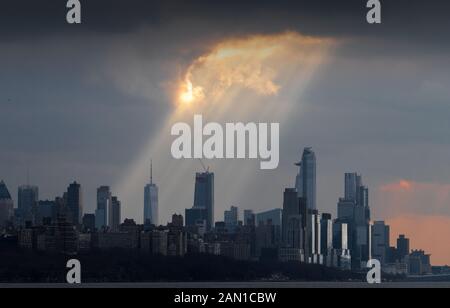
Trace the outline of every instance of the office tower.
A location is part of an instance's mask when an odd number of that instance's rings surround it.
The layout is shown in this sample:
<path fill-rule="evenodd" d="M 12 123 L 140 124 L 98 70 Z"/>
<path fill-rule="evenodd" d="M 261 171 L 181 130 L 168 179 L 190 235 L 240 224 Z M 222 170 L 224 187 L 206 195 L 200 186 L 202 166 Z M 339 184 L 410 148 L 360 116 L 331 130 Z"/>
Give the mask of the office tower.
<path fill-rule="evenodd" d="M 333 248 L 333 223 L 331 214 L 324 213 L 322 214 L 321 223 L 321 254 L 326 257 L 331 255 Z M 329 265 L 328 262 L 327 265 Z"/>
<path fill-rule="evenodd" d="M 238 211 L 239 211 L 237 207 L 232 206 L 229 211 L 225 211 L 224 214 L 224 219 L 225 225 L 229 232 L 234 232 L 238 225 L 239 216 Z"/>
<path fill-rule="evenodd" d="M 265 223 L 261 223 L 255 227 L 255 252 L 256 256 L 260 257 L 264 257 L 265 251 L 268 252 L 268 251 L 273 252 L 279 245 L 280 238 L 279 237 L 279 230 L 280 226 L 276 226 L 271 223 L 271 219 Z M 276 255 L 276 250 L 275 253 Z"/>
<path fill-rule="evenodd" d="M 345 173 L 345 192 L 343 200 L 349 202 L 353 202 L 357 206 L 355 209 L 355 220 L 359 223 L 367 223 L 371 219 L 369 203 L 369 191 L 367 187 L 363 185 L 362 176 L 355 173 Z"/>
<path fill-rule="evenodd" d="M 37 205 L 39 198 L 38 187 L 34 186 L 26 185 L 21 185 L 18 190 L 18 211 L 20 218 L 20 224 L 23 225 L 27 222 L 35 223 L 35 213 Z"/>
<path fill-rule="evenodd" d="M 275 209 L 263 212 L 256 215 L 256 229 L 260 226 L 266 226 L 270 229 L 271 235 L 270 235 L 273 240 L 277 246 L 281 244 L 282 238 L 282 209 Z M 262 233 L 266 232 L 260 230 L 267 230 L 267 228 L 260 228 L 259 233 L 264 232 Z M 257 246 L 257 253 L 258 251 L 258 244 Z M 258 237 L 258 231 L 257 234 Z"/>
<path fill-rule="evenodd" d="M 337 204 L 338 210 L 338 219 L 341 220 L 352 222 L 354 221 L 355 213 L 355 208 L 356 204 L 353 200 L 339 199 L 338 206 Z"/>
<path fill-rule="evenodd" d="M 387 264 L 387 256 L 388 250 L 390 246 L 390 227 L 386 225 L 384 221 L 375 221 L 372 227 L 372 258 L 379 260 L 383 264 Z"/>
<path fill-rule="evenodd" d="M 6 226 L 7 224 L 12 218 L 14 214 L 14 206 L 13 201 L 5 183 L 2 180 L 0 183 L 0 228 Z"/>
<path fill-rule="evenodd" d="M 285 247 L 289 248 L 304 249 L 304 240 L 305 234 L 304 229 L 306 225 L 305 222 L 305 218 L 301 210 L 300 202 L 305 203 L 304 199 L 298 197 L 298 193 L 296 189 L 286 189 L 284 193 L 283 209 L 282 222 L 282 242 Z"/>
<path fill-rule="evenodd" d="M 121 203 L 118 199 L 117 197 L 112 197 L 111 200 L 111 204 L 109 216 L 109 225 L 110 229 L 114 232 L 118 231 L 121 221 Z"/>
<path fill-rule="evenodd" d="M 79 226 L 81 223 L 83 211 L 82 195 L 81 186 L 76 181 L 68 187 L 66 196 L 67 200 L 67 208 L 69 212 L 69 216 L 67 222 L 72 224 L 75 226 Z"/>
<path fill-rule="evenodd" d="M 347 223 L 343 223 L 337 220 L 336 220 L 333 225 L 333 243 L 334 249 L 338 249 L 343 250 L 349 249 L 349 234 L 348 225 Z"/>
<path fill-rule="evenodd" d="M 397 240 L 397 251 L 398 257 L 400 261 L 410 254 L 410 240 L 404 235 L 400 235 L 398 239 Z"/>
<path fill-rule="evenodd" d="M 244 210 L 244 226 L 256 226 L 256 216 L 252 210 Z"/>
<path fill-rule="evenodd" d="M 352 266 L 352 259 L 351 252 L 349 249 L 349 241 L 351 241 L 350 236 L 350 231 L 347 223 L 344 223 L 338 220 L 333 223 L 333 245 L 334 249 L 333 254 L 333 258 L 332 262 L 334 266 L 346 270 L 350 270 Z"/>
<path fill-rule="evenodd" d="M 306 199 L 308 209 L 313 210 L 317 209 L 316 202 L 316 158 L 315 154 L 312 150 L 312 148 L 305 148 L 303 153 L 301 162 L 296 164 L 299 168 L 299 172 L 296 178 L 296 187 L 299 197 Z"/>
<path fill-rule="evenodd" d="M 431 262 L 431 255 L 427 254 L 422 250 L 413 250 L 409 256 L 409 271 L 409 275 L 431 275 L 433 272 Z"/>
<path fill-rule="evenodd" d="M 349 233 L 349 249 L 351 250 L 352 262 L 352 267 L 357 270 L 364 267 L 371 258 L 372 250 L 371 243 L 372 241 L 370 221 L 371 217 L 369 203 L 369 195 L 368 188 L 363 185 L 362 177 L 356 173 L 347 173 L 345 176 L 344 198 L 339 199 L 338 206 L 338 221 L 348 225 Z"/>
<path fill-rule="evenodd" d="M 321 253 L 321 219 L 319 214 L 317 210 L 308 210 L 308 214 L 307 235 L 306 240 L 308 244 L 308 248 L 305 251 L 309 259 L 309 263 L 316 264 L 323 264 L 323 259 Z"/>
<path fill-rule="evenodd" d="M 144 223 L 148 223 L 153 225 L 158 226 L 159 222 L 159 201 L 158 196 L 159 190 L 157 185 L 153 183 L 152 165 L 151 163 L 150 174 L 150 183 L 145 186 L 144 195 Z"/>
<path fill-rule="evenodd" d="M 282 225 L 282 213 L 283 213 L 282 209 L 275 209 L 271 210 L 256 214 L 256 225 L 262 224 L 266 224 L 270 221 L 272 225 L 273 225 L 281 227 Z"/>
<path fill-rule="evenodd" d="M 83 231 L 88 232 L 94 232 L 96 228 L 96 216 L 93 214 L 85 214 L 83 217 L 82 226 L 83 224 Z"/>
<path fill-rule="evenodd" d="M 110 190 L 110 187 L 106 186 L 102 186 L 97 189 L 97 208 L 95 213 L 96 221 L 96 228 L 98 229 L 107 228 L 109 225 L 111 212 L 112 198 L 112 194 Z"/>
<path fill-rule="evenodd" d="M 195 187 L 194 200 L 194 204 L 193 208 L 198 209 L 205 209 L 207 218 L 206 221 L 206 227 L 209 231 L 214 225 L 214 173 L 206 172 L 204 173 L 197 173 L 196 176 Z"/>

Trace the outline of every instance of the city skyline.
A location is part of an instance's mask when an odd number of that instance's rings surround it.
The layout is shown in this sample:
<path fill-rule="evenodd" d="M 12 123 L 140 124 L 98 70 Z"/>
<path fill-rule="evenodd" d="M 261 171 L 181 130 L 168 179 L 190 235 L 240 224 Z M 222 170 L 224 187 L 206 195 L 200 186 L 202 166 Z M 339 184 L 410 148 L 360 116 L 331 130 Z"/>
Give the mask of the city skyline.
<path fill-rule="evenodd" d="M 215 217 L 233 205 L 261 212 L 282 204 L 282 192 L 293 185 L 297 172 L 292 164 L 298 162 L 303 146 L 312 146 L 317 155 L 317 209 L 337 215 L 336 201 L 343 196 L 342 174 L 355 171 L 366 176 L 365 183 L 370 189 L 372 220 L 386 219 L 393 230 L 403 230 L 421 247 L 432 252 L 437 263 L 450 263 L 450 245 L 441 245 L 450 235 L 450 201 L 449 128 L 449 44 L 444 38 L 449 36 L 448 1 L 435 0 L 432 6 L 417 0 L 400 0 L 383 3 L 383 23 L 370 26 L 365 19 L 367 9 L 362 1 L 260 1 L 224 1 L 132 0 L 126 6 L 119 0 L 100 0 L 83 5 L 83 24 L 69 26 L 64 19 L 66 8 L 53 0 L 31 1 L 18 0 L 5 3 L 0 13 L 2 41 L 0 45 L 0 108 L 5 117 L 0 122 L 0 169 L 17 206 L 17 188 L 24 184 L 39 184 L 39 199 L 53 199 L 75 181 L 83 185 L 84 211 L 92 213 L 97 209 L 96 197 L 98 185 L 108 185 L 122 203 L 122 217 L 142 218 L 144 199 L 143 187 L 148 181 L 148 159 L 153 158 L 155 165 L 155 182 L 159 185 L 160 223 L 168 221 L 174 212 L 182 213 L 192 205 L 193 187 L 189 184 L 200 169 L 198 161 L 175 161 L 170 154 L 170 127 L 175 122 L 189 122 L 194 114 L 203 114 L 205 122 L 280 123 L 280 165 L 276 171 L 260 171 L 256 162 L 241 160 L 207 162 L 216 174 Z"/>
<path fill-rule="evenodd" d="M 281 208 L 287 210 L 281 212 L 284 218 L 293 215 L 301 220 L 295 223 L 299 224 L 295 232 L 306 232 L 306 229 L 302 231 L 298 229 L 303 223 L 304 227 L 313 228 L 312 239 L 306 240 L 305 236 L 300 233 L 296 235 L 288 235 L 287 230 L 292 227 L 292 221 L 283 219 L 283 231 L 280 235 L 280 243 L 289 247 L 294 242 L 298 242 L 300 246 L 293 246 L 299 249 L 304 245 L 309 246 L 305 251 L 306 255 L 311 255 L 309 260 L 301 257 L 302 262 L 329 262 L 324 259 L 310 259 L 315 257 L 326 258 L 326 255 L 321 255 L 322 252 L 321 245 L 326 245 L 327 239 L 324 244 L 320 242 L 324 240 L 321 236 L 321 232 L 326 233 L 331 231 L 324 228 L 322 220 L 330 215 L 328 219 L 332 219 L 333 216 L 319 209 L 311 208 L 307 202 L 302 200 L 308 200 L 294 188 L 286 188 Z M 378 228 L 385 225 L 385 220 L 371 221 L 371 217 L 369 205 L 369 195 L 367 186 L 364 186 L 361 175 L 356 173 L 344 173 L 343 198 L 338 199 L 337 208 L 336 223 L 345 223 L 349 233 L 349 238 L 351 232 L 359 232 L 359 227 L 365 225 L 366 231 L 363 231 L 365 235 L 371 237 L 369 229 L 376 233 L 383 232 Z M 211 220 L 212 217 L 217 217 L 221 214 L 214 211 L 214 173 L 210 173 L 209 168 L 203 173 L 196 173 L 196 179 L 194 187 L 193 209 L 186 208 L 186 226 L 199 226 L 197 220 L 204 220 L 204 232 L 211 230 L 214 225 L 214 220 Z M 113 197 L 109 186 L 100 186 L 97 190 L 97 209 L 95 212 L 95 225 L 97 229 L 108 228 L 112 232 L 119 230 L 119 225 L 123 222 L 120 218 L 121 204 L 117 197 Z M 76 181 L 68 186 L 67 192 L 63 194 L 68 210 L 69 208 L 68 221 L 76 225 L 84 223 L 86 218 L 92 214 L 83 211 L 83 192 L 82 185 Z M 258 226 L 259 221 L 257 217 L 267 214 L 261 212 L 255 214 L 254 210 L 246 208 L 243 210 L 244 216 L 244 220 L 239 220 L 239 207 L 231 206 L 231 209 L 224 211 L 223 221 L 215 220 L 224 223 L 226 228 L 237 228 L 239 222 L 246 226 L 245 216 L 246 214 L 254 216 L 253 223 Z M 37 198 L 38 186 L 26 185 L 18 186 L 18 196 L 21 197 L 25 192 L 31 191 L 25 195 L 25 200 L 32 198 L 28 207 L 33 207 L 32 203 L 35 201 L 37 206 L 45 206 L 45 202 L 49 202 L 48 200 L 44 201 Z M 387 249 L 384 254 L 379 251 L 370 249 L 370 251 L 363 255 L 362 260 L 366 260 L 360 264 L 365 264 L 373 252 L 381 260 L 386 260 Z M 396 233 L 391 233 L 388 225 L 384 234 L 388 236 L 383 243 L 386 249 L 390 247 L 389 242 L 395 241 Z M 313 155 L 313 168 L 315 169 L 316 161 L 313 148 L 305 148 L 303 156 L 303 161 L 305 161 L 305 157 Z M 304 217 L 310 211 L 317 214 L 313 218 L 313 225 L 308 225 Z M 349 241 L 346 245 L 350 250 L 352 255 L 352 263 L 355 259 L 359 265 L 359 263 L 354 250 Z M 153 168 L 151 163 L 150 174 L 150 183 L 145 187 L 145 194 L 148 186 L 157 187 L 153 182 Z M 297 197 L 304 208 L 303 212 L 296 212 L 296 201 Z M 189 211 L 200 210 L 205 211 L 199 214 L 194 214 L 194 218 L 189 222 Z M 2 180 L 2 196 L 7 197 L 7 187 Z M 24 204 L 20 209 L 17 205 L 15 208 L 20 218 L 24 212 Z M 300 171 L 295 182 L 296 187 L 299 182 L 298 177 L 302 175 L 302 171 Z M 409 248 L 409 238 L 407 251 L 420 252 L 419 250 L 413 250 Z M 404 232 L 397 230 L 400 237 L 404 237 Z M 290 213 L 286 206 L 290 203 L 292 203 Z M 278 209 L 274 208 L 265 213 L 272 213 Z M 315 194 L 315 189 L 311 193 L 314 200 L 316 199 Z M 356 225 L 352 227 L 351 220 L 355 220 Z M 308 184 L 315 186 L 315 179 Z M 159 226 L 160 224 L 149 221 L 148 222 Z M 144 202 L 144 217 L 146 205 Z M 300 188 L 307 189 L 307 185 Z M 55 199 L 57 203 L 58 198 L 56 195 Z M 172 222 L 176 213 L 176 212 L 172 217 Z M 126 217 L 125 221 L 132 217 Z M 355 235 L 357 239 L 361 235 Z M 356 268 L 360 266 L 351 265 Z M 296 164 L 297 167 L 303 164 Z M 356 210 L 360 207 L 363 210 Z M 377 245 L 377 238 L 374 243 Z M 33 225 L 35 222 L 33 215 Z M 49 211 L 44 208 L 43 211 Z M 157 201 L 158 195 L 155 196 Z M 317 227 L 313 226 L 317 223 Z M 345 240 L 350 241 L 351 238 Z"/>

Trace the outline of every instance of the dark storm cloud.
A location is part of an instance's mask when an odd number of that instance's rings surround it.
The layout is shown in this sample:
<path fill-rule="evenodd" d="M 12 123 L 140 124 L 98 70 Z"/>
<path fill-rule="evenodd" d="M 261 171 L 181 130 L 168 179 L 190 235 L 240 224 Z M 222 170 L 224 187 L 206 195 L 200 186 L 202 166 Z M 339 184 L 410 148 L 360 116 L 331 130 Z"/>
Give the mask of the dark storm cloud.
<path fill-rule="evenodd" d="M 448 16 L 450 5 L 449 1 L 399 0 L 382 0 L 383 25 L 368 25 L 365 19 L 367 9 L 365 0 L 348 0 L 344 1 L 326 0 L 305 1 L 301 0 L 292 1 L 252 0 L 241 1 L 233 0 L 222 1 L 202 0 L 96 0 L 82 1 L 82 25 L 69 25 L 65 22 L 66 8 L 66 0 L 43 0 L 37 1 L 11 0 L 2 3 L 0 14 L 0 33 L 2 37 L 11 39 L 42 35 L 81 33 L 114 32 L 131 32 L 141 27 L 161 27 L 168 24 L 180 24 L 180 32 L 188 29 L 193 24 L 199 24 L 204 27 L 196 27 L 193 35 L 210 35 L 239 34 L 259 32 L 274 32 L 292 29 L 306 34 L 330 36 L 361 36 L 395 38 L 400 38 L 407 41 L 411 39 L 425 43 L 433 42 L 443 44 L 450 31 L 450 20 Z"/>

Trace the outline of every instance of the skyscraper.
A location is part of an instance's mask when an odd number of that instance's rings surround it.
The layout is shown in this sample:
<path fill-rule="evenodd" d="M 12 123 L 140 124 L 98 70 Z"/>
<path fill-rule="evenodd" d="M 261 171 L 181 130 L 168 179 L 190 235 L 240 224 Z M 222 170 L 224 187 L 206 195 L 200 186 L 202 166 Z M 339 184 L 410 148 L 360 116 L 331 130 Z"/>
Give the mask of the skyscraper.
<path fill-rule="evenodd" d="M 206 172 L 204 173 L 197 173 L 196 176 L 195 186 L 194 201 L 193 209 L 205 209 L 207 218 L 206 221 L 206 226 L 209 231 L 214 225 L 214 173 Z"/>
<path fill-rule="evenodd" d="M 302 212 L 301 203 L 305 204 L 304 203 L 304 199 L 298 197 L 298 193 L 296 189 L 286 189 L 284 193 L 283 207 L 282 218 L 282 242 L 284 247 L 288 248 L 303 249 L 304 247 L 305 230 L 306 224 L 306 218 Z"/>
<path fill-rule="evenodd" d="M 234 232 L 234 231 L 238 225 L 239 216 L 238 211 L 239 211 L 237 207 L 232 206 L 230 209 L 230 210 L 224 212 L 224 220 L 226 227 L 227 228 L 229 232 Z"/>
<path fill-rule="evenodd" d="M 306 199 L 307 207 L 308 209 L 313 210 L 317 209 L 316 200 L 316 158 L 315 154 L 311 148 L 305 148 L 302 156 L 302 160 L 296 164 L 300 169 L 298 174 L 296 178 L 296 188 L 298 192 L 298 197 Z"/>
<path fill-rule="evenodd" d="M 355 209 L 355 218 L 359 223 L 363 223 L 370 220 L 370 216 L 369 197 L 369 191 L 367 187 L 363 185 L 362 176 L 355 173 L 345 173 L 345 198 L 343 199 L 347 202 L 352 202 L 359 207 Z"/>
<path fill-rule="evenodd" d="M 402 260 L 407 256 L 410 254 L 410 240 L 404 235 L 400 235 L 398 239 L 397 240 L 397 250 L 399 259 Z"/>
<path fill-rule="evenodd" d="M 7 188 L 5 183 L 2 180 L 0 183 L 0 228 L 5 226 L 8 221 L 10 221 L 13 216 L 14 207 L 12 198 Z"/>
<path fill-rule="evenodd" d="M 333 248 L 333 223 L 331 214 L 323 213 L 321 219 L 321 251 L 320 253 L 324 256 L 330 256 L 332 252 Z"/>
<path fill-rule="evenodd" d="M 109 226 L 112 231 L 118 231 L 121 221 L 121 202 L 119 201 L 117 197 L 112 197 L 109 218 Z"/>
<path fill-rule="evenodd" d="M 361 267 L 365 267 L 366 262 L 371 259 L 372 249 L 371 245 L 372 239 L 371 233 L 372 229 L 370 225 L 371 214 L 370 213 L 368 188 L 363 185 L 362 177 L 356 173 L 346 173 L 345 177 L 344 198 L 339 199 L 338 206 L 338 222 L 348 224 L 349 235 L 348 242 L 352 257 L 352 267 L 355 269 L 360 269 Z"/>
<path fill-rule="evenodd" d="M 390 226 L 386 225 L 384 221 L 375 221 L 372 227 L 372 254 L 373 258 L 379 260 L 384 265 L 387 261 L 387 253 L 390 246 Z"/>
<path fill-rule="evenodd" d="M 68 187 L 67 192 L 67 206 L 69 213 L 69 217 L 68 222 L 75 226 L 79 226 L 82 221 L 83 208 L 82 197 L 82 192 L 80 184 L 74 182 Z"/>
<path fill-rule="evenodd" d="M 108 227 L 110 220 L 109 216 L 111 211 L 112 199 L 112 194 L 110 190 L 110 187 L 106 186 L 102 186 L 97 189 L 97 207 L 95 215 L 96 217 L 96 228 L 100 230 L 100 229 Z"/>
<path fill-rule="evenodd" d="M 144 193 L 144 223 L 149 223 L 157 226 L 159 223 L 158 213 L 159 209 L 158 198 L 158 194 L 159 190 L 157 185 L 153 183 L 152 165 L 151 163 L 150 174 L 150 183 L 145 186 Z"/>
<path fill-rule="evenodd" d="M 27 221 L 35 223 L 35 214 L 37 206 L 39 200 L 38 187 L 34 186 L 26 185 L 21 185 L 18 190 L 18 212 L 20 217 L 20 221 L 23 226 Z"/>

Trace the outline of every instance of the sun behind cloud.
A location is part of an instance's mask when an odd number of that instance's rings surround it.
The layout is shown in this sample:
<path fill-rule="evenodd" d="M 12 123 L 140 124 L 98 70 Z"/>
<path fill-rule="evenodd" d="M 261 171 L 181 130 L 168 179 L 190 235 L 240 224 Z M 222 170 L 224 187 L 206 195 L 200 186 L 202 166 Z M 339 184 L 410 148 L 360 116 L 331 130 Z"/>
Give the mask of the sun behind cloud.
<path fill-rule="evenodd" d="M 260 96 L 276 96 L 281 88 L 278 78 L 280 63 L 298 56 L 295 52 L 301 50 L 316 48 L 327 43 L 326 39 L 306 37 L 294 32 L 287 32 L 282 34 L 268 35 L 254 35 L 249 37 L 233 38 L 225 40 L 212 47 L 208 53 L 194 60 L 188 68 L 179 84 L 176 99 L 178 104 L 185 105 L 190 105 L 194 103 L 202 103 L 206 101 L 213 104 L 219 102 L 226 93 L 234 88 L 249 90 Z"/>

